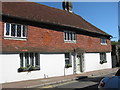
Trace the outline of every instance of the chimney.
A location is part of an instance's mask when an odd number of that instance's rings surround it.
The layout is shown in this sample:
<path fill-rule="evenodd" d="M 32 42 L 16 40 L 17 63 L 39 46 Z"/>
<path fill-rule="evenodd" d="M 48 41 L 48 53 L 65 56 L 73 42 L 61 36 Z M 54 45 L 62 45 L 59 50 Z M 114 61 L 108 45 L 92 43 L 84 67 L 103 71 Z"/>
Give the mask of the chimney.
<path fill-rule="evenodd" d="M 67 0 L 68 1 L 64 0 L 62 3 L 63 10 L 65 10 L 72 13 L 72 2 L 69 1 Z"/>

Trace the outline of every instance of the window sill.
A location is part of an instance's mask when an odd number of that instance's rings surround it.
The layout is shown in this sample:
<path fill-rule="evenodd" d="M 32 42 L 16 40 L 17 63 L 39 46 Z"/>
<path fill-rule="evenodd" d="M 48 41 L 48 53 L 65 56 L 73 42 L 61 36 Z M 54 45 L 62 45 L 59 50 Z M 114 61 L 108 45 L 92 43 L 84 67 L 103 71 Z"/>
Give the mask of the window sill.
<path fill-rule="evenodd" d="M 107 61 L 100 61 L 100 64 L 107 63 Z"/>
<path fill-rule="evenodd" d="M 101 43 L 101 45 L 107 45 L 107 43 Z"/>
<path fill-rule="evenodd" d="M 4 39 L 13 40 L 25 40 L 26 42 L 27 38 L 25 37 L 11 37 L 5 36 Z"/>
<path fill-rule="evenodd" d="M 76 43 L 76 41 L 66 41 L 68 40 L 64 41 L 66 43 Z"/>
<path fill-rule="evenodd" d="M 73 66 L 71 64 L 67 64 L 66 63 L 65 68 L 69 68 Z"/>
<path fill-rule="evenodd" d="M 19 67 L 18 72 L 27 72 L 36 71 L 40 70 L 40 68 L 28 69 L 20 69 Z"/>

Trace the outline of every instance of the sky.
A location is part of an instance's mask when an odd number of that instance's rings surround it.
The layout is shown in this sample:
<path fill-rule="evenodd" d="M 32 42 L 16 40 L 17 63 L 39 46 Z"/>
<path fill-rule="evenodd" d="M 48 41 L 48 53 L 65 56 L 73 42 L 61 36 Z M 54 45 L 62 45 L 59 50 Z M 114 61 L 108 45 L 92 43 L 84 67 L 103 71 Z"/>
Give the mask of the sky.
<path fill-rule="evenodd" d="M 110 40 L 114 41 L 118 41 L 118 2 L 72 2 L 73 6 L 73 10 L 72 11 L 76 14 L 80 15 L 81 16 L 86 20 L 95 26 L 109 34 L 113 36 L 114 37 Z M 42 4 L 43 4 L 48 6 L 57 8 L 62 9 L 62 3 L 60 2 L 36 2 Z"/>
<path fill-rule="evenodd" d="M 118 20 L 119 30 L 118 34 L 119 32 L 119 42 L 120 40 L 120 2 L 119 0 L 118 7 Z"/>

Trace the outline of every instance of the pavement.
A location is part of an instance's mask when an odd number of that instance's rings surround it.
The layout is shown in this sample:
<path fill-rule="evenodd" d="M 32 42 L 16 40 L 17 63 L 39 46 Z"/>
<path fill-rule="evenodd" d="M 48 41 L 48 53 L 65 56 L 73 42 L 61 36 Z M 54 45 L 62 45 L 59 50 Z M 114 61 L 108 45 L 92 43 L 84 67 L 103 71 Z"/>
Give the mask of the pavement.
<path fill-rule="evenodd" d="M 7 83 L 2 84 L 2 88 L 32 88 L 41 87 L 49 85 L 57 84 L 65 82 L 67 82 L 78 79 L 80 80 L 81 79 L 89 77 L 98 77 L 106 75 L 112 73 L 116 73 L 119 68 L 111 68 L 107 69 L 97 70 L 94 71 L 86 72 L 79 74 L 70 75 L 55 77 L 49 78 L 39 79 L 33 80 L 21 81 L 17 82 Z"/>

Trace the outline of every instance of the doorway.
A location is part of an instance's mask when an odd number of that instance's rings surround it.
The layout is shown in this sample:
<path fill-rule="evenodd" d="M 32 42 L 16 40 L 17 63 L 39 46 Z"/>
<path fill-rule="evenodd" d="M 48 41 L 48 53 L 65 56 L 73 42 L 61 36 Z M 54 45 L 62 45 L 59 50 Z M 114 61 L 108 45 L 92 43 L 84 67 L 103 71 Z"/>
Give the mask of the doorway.
<path fill-rule="evenodd" d="M 81 54 L 77 54 L 76 61 L 76 73 L 79 73 L 84 72 L 84 54 L 82 52 Z"/>

